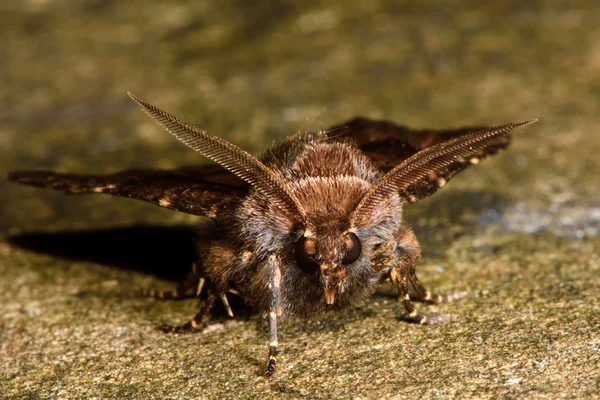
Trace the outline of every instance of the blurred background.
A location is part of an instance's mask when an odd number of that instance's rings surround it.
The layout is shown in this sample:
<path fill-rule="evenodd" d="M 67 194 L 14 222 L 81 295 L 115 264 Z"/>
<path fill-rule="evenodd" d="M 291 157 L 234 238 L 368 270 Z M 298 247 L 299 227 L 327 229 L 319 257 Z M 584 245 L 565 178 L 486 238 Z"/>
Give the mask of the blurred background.
<path fill-rule="evenodd" d="M 461 174 L 435 196 L 406 210 L 423 248 L 422 279 L 439 291 L 468 290 L 471 297 L 459 305 L 426 310 L 451 314 L 460 323 L 430 330 L 396 321 L 394 298 L 375 298 L 348 315 L 290 324 L 282 339 L 282 367 L 270 383 L 260 379 L 266 340 L 255 319 L 220 323 L 222 330 L 193 337 L 163 337 L 151 328 L 161 322 L 182 322 L 193 315 L 197 305 L 157 303 L 127 295 L 137 286 L 164 285 L 158 264 L 141 273 L 116 267 L 102 257 L 106 252 L 125 253 L 130 267 L 143 247 L 157 249 L 170 238 L 159 257 L 164 263 L 187 249 L 178 245 L 200 219 L 140 202 L 107 196 L 68 196 L 0 181 L 0 266 L 3 277 L 0 384 L 12 396 L 219 396 L 263 396 L 284 392 L 307 397 L 436 397 L 525 396 L 554 398 L 565 392 L 580 398 L 597 392 L 599 383 L 598 229 L 600 225 L 598 111 L 600 104 L 600 4 L 594 1 L 316 1 L 117 1 L 5 0 L 0 3 L 0 174 L 23 169 L 46 169 L 77 173 L 108 173 L 134 167 L 167 168 L 206 162 L 158 127 L 124 94 L 128 90 L 147 101 L 258 155 L 269 144 L 301 131 L 324 129 L 358 116 L 385 119 L 416 128 L 450 128 L 468 125 L 494 125 L 539 117 L 539 123 L 517 131 L 509 151 Z M 36 232 L 34 253 L 15 245 L 15 236 Z M 47 255 L 83 247 L 82 262 Z M 334 350 L 327 357 L 313 352 L 314 342 Z M 138 236 L 134 249 L 122 242 Z"/>
<path fill-rule="evenodd" d="M 1 6 L 2 18 L 1 171 L 36 168 L 76 172 L 110 172 L 134 166 L 164 168 L 205 161 L 178 143 L 143 115 L 125 95 L 127 90 L 256 154 L 272 142 L 299 131 L 323 129 L 360 115 L 387 119 L 418 128 L 497 124 L 538 117 L 541 122 L 520 135 L 510 156 L 521 165 L 506 183 L 514 193 L 534 185 L 548 195 L 592 170 L 594 157 L 566 161 L 565 153 L 577 147 L 580 153 L 595 150 L 593 136 L 598 88 L 599 49 L 595 24 L 598 10 L 591 2 L 499 2 L 482 7 L 479 2 L 420 2 L 247 2 L 243 1 L 197 2 L 76 1 L 5 1 Z M 64 224 L 81 200 L 47 209 L 54 199 L 63 204 L 64 197 L 2 185 L 2 227 L 7 230 L 36 226 L 30 218 L 33 213 L 44 224 Z M 118 210 L 130 203 L 120 199 L 90 199 L 85 212 L 68 222 L 69 226 L 93 219 L 94 224 L 127 218 L 127 212 L 117 216 L 104 209 L 116 201 Z M 147 213 L 161 213 L 148 206 Z M 540 161 L 550 168 L 538 168 Z"/>

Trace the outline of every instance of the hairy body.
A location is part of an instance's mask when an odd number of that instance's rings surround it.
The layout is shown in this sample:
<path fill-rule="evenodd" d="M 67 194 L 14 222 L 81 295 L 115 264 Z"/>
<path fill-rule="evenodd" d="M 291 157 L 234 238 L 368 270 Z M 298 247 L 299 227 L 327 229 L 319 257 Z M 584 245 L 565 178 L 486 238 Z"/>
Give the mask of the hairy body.
<path fill-rule="evenodd" d="M 348 230 L 354 232 L 360 240 L 362 250 L 358 260 L 337 272 L 340 277 L 334 303 L 329 305 L 325 303 L 322 278 L 318 269 L 305 266 L 296 256 L 297 241 L 306 234 L 305 228 L 273 205 L 258 192 L 254 191 L 242 201 L 228 230 L 232 234 L 227 241 L 227 249 L 240 255 L 231 260 L 225 274 L 222 269 L 206 269 L 208 277 L 223 286 L 217 290 L 225 293 L 230 282 L 248 303 L 260 310 L 268 311 L 272 300 L 267 286 L 262 284 L 269 280 L 269 274 L 281 275 L 274 283 L 279 289 L 278 316 L 283 317 L 294 315 L 307 316 L 327 308 L 338 309 L 346 307 L 372 294 L 388 275 L 398 256 L 417 261 L 419 257 L 419 247 L 401 221 L 402 202 L 397 195 L 390 198 L 377 214 L 361 225 L 352 224 L 349 217 L 360 200 L 381 174 L 356 147 L 348 143 L 326 142 L 327 137 L 317 135 L 297 140 L 302 143 L 284 155 L 285 165 L 277 160 L 264 160 L 298 196 L 299 200 L 305 207 L 309 223 L 317 229 L 311 234 L 319 237 L 320 253 L 334 252 L 340 247 L 335 244 Z M 268 270 L 269 258 L 275 255 L 278 259 L 278 273 Z M 405 241 L 398 242 L 397 237 Z"/>

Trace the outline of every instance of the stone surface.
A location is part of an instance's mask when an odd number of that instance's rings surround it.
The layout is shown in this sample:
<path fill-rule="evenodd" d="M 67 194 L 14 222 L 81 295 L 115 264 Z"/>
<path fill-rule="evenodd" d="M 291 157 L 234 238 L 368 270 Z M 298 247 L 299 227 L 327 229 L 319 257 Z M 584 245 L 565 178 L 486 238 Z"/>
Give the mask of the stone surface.
<path fill-rule="evenodd" d="M 463 173 L 433 197 L 405 210 L 422 244 L 424 257 L 419 272 L 426 286 L 443 293 L 466 290 L 470 296 L 457 304 L 419 307 L 425 314 L 450 314 L 450 322 L 440 326 L 418 326 L 404 322 L 390 287 L 346 313 L 292 321 L 282 326 L 280 367 L 271 381 L 262 379 L 268 336 L 258 315 L 216 319 L 201 335 L 168 336 L 152 329 L 161 322 L 184 322 L 196 312 L 196 301 L 162 303 L 131 294 L 136 287 L 167 287 L 185 265 L 190 228 L 200 220 L 143 203 L 105 196 L 68 196 L 0 181 L 0 397 L 15 398 L 448 398 L 597 398 L 600 391 L 600 262 L 598 258 L 600 218 L 598 111 L 600 107 L 600 5 L 597 1 L 409 2 L 386 1 L 290 2 L 187 2 L 11 0 L 0 3 L 0 171 L 39 168 L 75 172 L 111 172 L 135 166 L 167 168 L 204 161 L 149 121 L 123 93 L 127 90 L 256 154 L 271 142 L 294 132 L 327 127 L 359 115 L 388 119 L 416 127 L 444 127 L 502 123 L 538 117 L 541 122 L 518 132 L 510 150 Z"/>

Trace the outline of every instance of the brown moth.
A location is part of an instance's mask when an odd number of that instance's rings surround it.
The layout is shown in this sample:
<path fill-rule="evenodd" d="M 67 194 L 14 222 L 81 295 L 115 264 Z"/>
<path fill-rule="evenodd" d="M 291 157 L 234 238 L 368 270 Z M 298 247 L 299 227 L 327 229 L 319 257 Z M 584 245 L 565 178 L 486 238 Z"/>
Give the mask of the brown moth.
<path fill-rule="evenodd" d="M 431 303 L 446 303 L 464 297 L 464 293 L 443 296 L 431 293 L 422 286 L 415 273 L 420 256 L 419 244 L 410 228 L 403 224 L 402 207 L 431 195 L 448 182 L 456 173 L 507 146 L 510 130 L 536 120 L 485 128 L 469 128 L 441 131 L 415 131 L 387 122 L 358 118 L 325 132 L 293 136 L 268 150 L 258 159 L 236 146 L 174 117 L 128 93 L 146 113 L 182 142 L 220 165 L 182 168 L 170 171 L 148 170 L 131 170 L 109 175 L 72 175 L 41 171 L 18 171 L 9 174 L 9 179 L 26 184 L 74 193 L 103 193 L 140 199 L 168 208 L 215 219 L 208 234 L 197 238 L 197 258 L 187 279 L 170 292 L 144 291 L 149 295 L 160 299 L 180 298 L 190 291 L 205 299 L 196 317 L 182 325 L 161 327 L 166 332 L 178 333 L 203 329 L 214 303 L 221 301 L 231 316 L 227 294 L 240 295 L 247 304 L 259 310 L 268 321 L 270 328 L 269 359 L 265 376 L 274 374 L 278 346 L 277 322 L 291 316 L 308 316 L 327 309 L 343 309 L 371 295 L 387 279 L 398 288 L 398 297 L 413 321 L 426 324 L 439 322 L 442 318 L 424 316 L 417 311 L 409 296 L 409 285 L 413 287 L 419 299 Z"/>

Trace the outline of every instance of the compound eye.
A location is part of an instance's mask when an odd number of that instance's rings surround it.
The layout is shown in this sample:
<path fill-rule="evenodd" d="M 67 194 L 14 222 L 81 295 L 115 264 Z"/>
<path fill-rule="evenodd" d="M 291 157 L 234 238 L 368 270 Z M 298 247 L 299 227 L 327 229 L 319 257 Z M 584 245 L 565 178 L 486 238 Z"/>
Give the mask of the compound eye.
<path fill-rule="evenodd" d="M 358 237 L 354 233 L 350 232 L 344 236 L 345 246 L 345 250 L 346 252 L 342 262 L 345 266 L 354 262 L 360 257 L 361 251 L 361 243 Z"/>
<path fill-rule="evenodd" d="M 319 264 L 315 261 L 314 257 L 316 254 L 316 244 L 314 240 L 304 237 L 302 237 L 296 242 L 294 252 L 296 261 L 299 267 L 306 273 L 310 273 L 315 272 L 319 269 Z"/>

